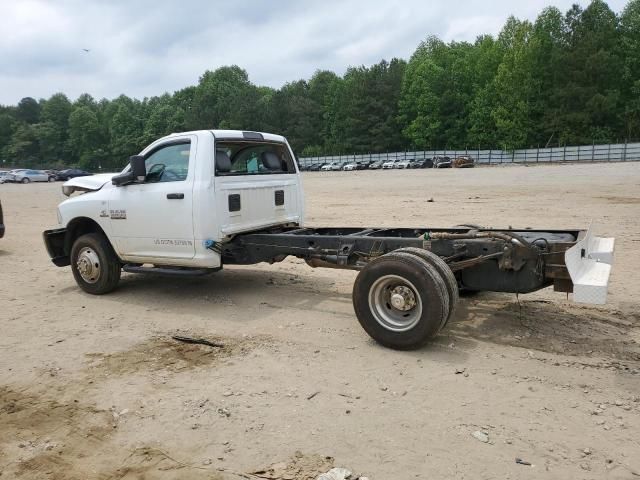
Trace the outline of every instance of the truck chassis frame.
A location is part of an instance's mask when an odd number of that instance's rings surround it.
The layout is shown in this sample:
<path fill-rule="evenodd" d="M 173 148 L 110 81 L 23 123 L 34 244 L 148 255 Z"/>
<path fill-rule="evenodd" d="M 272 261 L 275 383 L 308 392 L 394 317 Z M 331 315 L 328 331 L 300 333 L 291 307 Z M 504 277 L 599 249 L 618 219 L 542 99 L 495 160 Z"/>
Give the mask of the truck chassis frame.
<path fill-rule="evenodd" d="M 304 259 L 310 266 L 361 270 L 374 258 L 404 248 L 418 248 L 433 252 L 444 260 L 455 275 L 460 287 L 466 290 L 527 293 L 553 284 L 556 291 L 572 292 L 572 283 L 564 262 L 564 252 L 586 233 L 582 230 L 487 229 L 471 226 L 464 226 L 449 228 L 359 228 L 355 227 L 337 228 L 303 228 L 293 226 L 281 227 L 237 235 L 232 241 L 214 246 L 222 254 L 223 264 L 240 264 L 244 265 L 266 262 L 272 263 L 283 260 L 287 255 Z"/>
<path fill-rule="evenodd" d="M 574 292 L 574 300 L 604 304 L 613 252 L 614 239 L 593 237 L 590 230 L 492 229 L 469 225 L 446 228 L 421 227 L 417 228 L 305 228 L 293 224 L 238 234 L 221 242 L 205 241 L 205 247 L 220 255 L 222 265 L 249 265 L 263 262 L 276 263 L 290 256 L 302 258 L 309 266 L 358 270 L 352 296 L 356 317 L 366 332 L 379 343 L 390 348 L 411 349 L 421 346 L 439 332 L 453 316 L 460 290 L 527 293 L 553 285 L 555 291 Z M 71 265 L 78 284 L 89 293 L 104 294 L 116 288 L 122 270 L 133 273 L 151 273 L 183 276 L 209 274 L 221 269 L 190 268 L 156 264 L 150 267 L 124 262 L 118 258 L 104 235 L 94 232 L 74 238 L 66 228 L 44 231 L 44 240 L 53 262 L 59 266 Z M 89 284 L 81 279 L 95 280 Z"/>

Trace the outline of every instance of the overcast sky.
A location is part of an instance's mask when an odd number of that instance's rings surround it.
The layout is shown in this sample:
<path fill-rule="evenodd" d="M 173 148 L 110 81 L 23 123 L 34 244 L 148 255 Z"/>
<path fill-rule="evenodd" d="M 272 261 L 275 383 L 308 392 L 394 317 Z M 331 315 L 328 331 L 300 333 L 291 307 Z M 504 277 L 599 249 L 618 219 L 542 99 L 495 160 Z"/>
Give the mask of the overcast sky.
<path fill-rule="evenodd" d="M 224 65 L 236 64 L 247 70 L 252 83 L 277 87 L 288 81 L 310 77 L 316 69 L 329 69 L 342 74 L 349 65 L 367 65 L 395 57 L 408 58 L 422 39 L 432 34 L 446 40 L 473 40 L 481 33 L 497 34 L 509 15 L 534 20 L 541 9 L 551 3 L 566 12 L 574 0 L 407 0 L 395 2 L 387 0 L 272 0 L 185 1 L 135 0 L 0 0 L 0 104 L 15 104 L 24 96 L 46 97 L 61 90 L 73 99 L 85 91 L 97 98 L 113 98 L 122 93 L 139 98 L 170 92 L 196 83 L 203 72 Z M 609 0 L 610 7 L 618 13 L 625 6 L 625 0 Z"/>

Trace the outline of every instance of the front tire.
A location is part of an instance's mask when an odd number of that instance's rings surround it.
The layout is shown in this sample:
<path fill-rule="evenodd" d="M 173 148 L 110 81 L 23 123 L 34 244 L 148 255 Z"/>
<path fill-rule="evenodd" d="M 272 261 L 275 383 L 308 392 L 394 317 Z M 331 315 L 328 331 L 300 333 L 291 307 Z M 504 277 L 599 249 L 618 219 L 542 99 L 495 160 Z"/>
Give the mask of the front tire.
<path fill-rule="evenodd" d="M 406 350 L 418 348 L 423 345 L 437 334 L 446 320 L 449 313 L 449 297 L 446 285 L 442 277 L 432 265 L 416 255 L 400 252 L 391 252 L 372 261 L 361 270 L 355 281 L 353 291 L 353 303 L 357 318 L 363 328 L 373 339 L 384 346 L 395 349 Z"/>
<path fill-rule="evenodd" d="M 98 295 L 107 293 L 115 289 L 120 279 L 121 271 L 121 266 L 120 262 L 108 241 L 102 234 L 92 233 L 79 236 L 73 244 L 71 251 L 71 266 L 74 277 L 78 286 L 88 293 Z"/>
<path fill-rule="evenodd" d="M 21 181 L 22 184 L 26 184 L 30 183 L 30 179 L 25 177 Z"/>

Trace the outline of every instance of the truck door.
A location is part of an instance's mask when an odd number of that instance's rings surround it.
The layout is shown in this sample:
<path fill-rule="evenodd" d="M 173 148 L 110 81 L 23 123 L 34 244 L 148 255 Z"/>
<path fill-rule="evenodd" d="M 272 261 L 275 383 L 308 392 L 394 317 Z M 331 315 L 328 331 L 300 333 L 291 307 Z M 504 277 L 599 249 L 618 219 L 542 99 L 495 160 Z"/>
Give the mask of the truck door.
<path fill-rule="evenodd" d="M 219 216 L 220 232 L 222 236 L 279 224 L 293 222 L 301 222 L 299 192 L 299 181 L 293 158 L 287 145 L 283 143 L 263 141 L 220 140 L 216 139 L 216 169 L 215 186 L 217 210 Z"/>
<path fill-rule="evenodd" d="M 131 184 L 112 189 L 112 194 L 109 201 L 109 213 L 112 230 L 120 255 L 130 261 L 143 262 L 145 258 L 192 259 L 195 253 L 194 240 L 192 206 L 197 136 L 185 136 L 172 138 L 157 145 L 153 145 L 144 155 L 147 174 L 144 183 Z"/>

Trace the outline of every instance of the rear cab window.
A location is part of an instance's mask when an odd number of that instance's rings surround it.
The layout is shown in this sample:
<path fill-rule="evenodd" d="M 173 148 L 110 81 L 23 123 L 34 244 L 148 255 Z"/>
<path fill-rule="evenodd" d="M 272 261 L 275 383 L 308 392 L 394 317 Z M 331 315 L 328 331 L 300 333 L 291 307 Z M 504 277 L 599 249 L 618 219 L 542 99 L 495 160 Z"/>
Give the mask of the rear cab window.
<path fill-rule="evenodd" d="M 291 174 L 296 174 L 295 164 L 286 145 L 281 143 L 263 141 L 229 140 L 216 141 L 216 176 L 223 176 Z"/>

